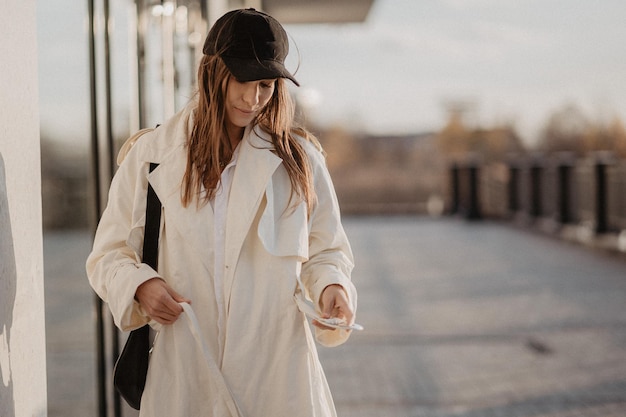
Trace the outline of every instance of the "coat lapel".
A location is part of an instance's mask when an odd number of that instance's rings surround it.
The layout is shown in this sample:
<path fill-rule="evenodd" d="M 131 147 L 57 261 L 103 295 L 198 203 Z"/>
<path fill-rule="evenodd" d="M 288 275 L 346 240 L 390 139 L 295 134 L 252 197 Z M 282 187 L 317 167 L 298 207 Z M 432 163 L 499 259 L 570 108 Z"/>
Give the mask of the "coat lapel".
<path fill-rule="evenodd" d="M 155 138 L 155 146 L 150 148 L 154 149 L 164 141 L 169 142 L 170 149 L 174 145 L 172 150 L 164 154 L 156 152 L 152 155 L 146 155 L 146 161 L 159 163 L 158 167 L 148 175 L 148 179 L 162 203 L 167 228 L 175 228 L 183 239 L 181 243 L 190 246 L 197 254 L 202 263 L 209 273 L 213 273 L 210 256 L 213 236 L 212 232 L 214 219 L 210 203 L 199 206 L 194 202 L 185 207 L 181 203 L 181 186 L 186 167 L 187 154 L 186 149 L 186 128 L 181 128 L 189 121 L 181 120 L 174 126 L 164 126 L 158 130 L 160 135 Z"/>
<path fill-rule="evenodd" d="M 253 129 L 248 128 L 244 134 L 236 167 L 229 199 L 226 223 L 225 252 L 225 260 L 226 270 L 224 288 L 226 295 L 230 294 L 234 272 L 234 267 L 238 259 L 244 241 L 249 232 L 252 223 L 258 210 L 268 184 L 274 172 L 283 161 L 272 152 L 273 146 L 266 135 L 259 128 Z M 230 297 L 226 296 L 227 304 Z"/>
<path fill-rule="evenodd" d="M 164 126 L 157 130 L 153 152 L 148 152 L 145 156 L 146 162 L 156 162 L 160 164 L 147 178 L 162 202 L 167 228 L 175 227 L 186 243 L 197 252 L 199 258 L 209 273 L 213 273 L 213 264 L 210 255 L 213 242 L 214 215 L 209 203 L 198 208 L 195 203 L 183 208 L 181 201 L 180 188 L 186 167 L 186 158 L 185 137 L 187 129 L 175 122 L 175 126 Z M 224 289 L 226 294 L 230 294 L 235 266 L 245 239 L 257 212 L 269 182 L 274 172 L 283 161 L 272 152 L 273 146 L 267 135 L 257 129 L 248 128 L 244 135 L 233 179 L 226 219 L 225 254 L 225 263 L 226 267 Z M 168 134 L 170 151 L 165 153 L 156 151 L 160 144 L 166 141 Z M 179 124 L 187 121 L 179 120 Z"/>

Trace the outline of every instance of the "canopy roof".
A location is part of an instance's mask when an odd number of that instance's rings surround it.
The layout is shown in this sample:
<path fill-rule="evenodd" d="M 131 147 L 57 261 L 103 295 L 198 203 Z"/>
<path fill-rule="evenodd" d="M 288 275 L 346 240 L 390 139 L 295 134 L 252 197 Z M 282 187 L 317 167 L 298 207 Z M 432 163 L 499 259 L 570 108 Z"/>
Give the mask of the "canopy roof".
<path fill-rule="evenodd" d="M 261 0 L 263 10 L 275 17 L 279 21 L 285 23 L 337 23 L 362 22 L 366 19 L 374 0 Z"/>

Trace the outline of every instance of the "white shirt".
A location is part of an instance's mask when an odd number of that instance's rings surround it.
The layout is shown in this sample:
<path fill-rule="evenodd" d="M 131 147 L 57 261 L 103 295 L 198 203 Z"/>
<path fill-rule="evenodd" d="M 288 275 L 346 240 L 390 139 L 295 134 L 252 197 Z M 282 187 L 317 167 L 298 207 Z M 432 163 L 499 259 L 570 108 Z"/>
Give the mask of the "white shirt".
<path fill-rule="evenodd" d="M 211 202 L 214 212 L 214 253 L 215 257 L 214 266 L 214 289 L 218 310 L 219 350 L 220 365 L 223 352 L 223 345 L 225 324 L 224 320 L 225 316 L 225 298 L 223 282 L 224 282 L 225 260 L 225 237 L 226 221 L 228 206 L 228 202 L 240 147 L 237 146 L 229 163 L 222 172 L 215 195 Z"/>

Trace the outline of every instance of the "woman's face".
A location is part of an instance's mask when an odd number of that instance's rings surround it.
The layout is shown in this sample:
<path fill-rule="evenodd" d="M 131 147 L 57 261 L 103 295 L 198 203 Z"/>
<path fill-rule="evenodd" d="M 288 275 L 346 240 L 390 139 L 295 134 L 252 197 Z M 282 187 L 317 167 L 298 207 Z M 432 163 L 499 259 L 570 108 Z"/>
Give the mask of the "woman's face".
<path fill-rule="evenodd" d="M 229 77 L 226 94 L 225 107 L 226 114 L 229 133 L 236 133 L 241 134 L 244 128 L 252 122 L 256 116 L 260 113 L 270 100 L 274 92 L 276 79 L 272 79 L 244 82 L 240 82 L 233 77 Z"/>

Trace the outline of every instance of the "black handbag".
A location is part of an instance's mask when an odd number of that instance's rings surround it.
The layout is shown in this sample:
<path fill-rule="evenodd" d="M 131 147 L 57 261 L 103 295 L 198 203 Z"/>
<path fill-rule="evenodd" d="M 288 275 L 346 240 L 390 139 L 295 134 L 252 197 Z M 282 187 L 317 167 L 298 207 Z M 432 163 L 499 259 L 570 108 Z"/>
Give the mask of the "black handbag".
<path fill-rule="evenodd" d="M 138 329 L 131 331 L 123 349 L 116 362 L 114 369 L 113 383 L 119 393 L 132 408 L 139 410 L 142 395 L 145 386 L 150 354 L 150 328 L 148 324 Z M 152 186 L 148 183 L 145 229 L 143 247 L 143 262 L 156 270 L 158 265 L 158 246 L 161 212 L 161 203 Z M 159 165 L 150 162 L 150 173 Z"/>

